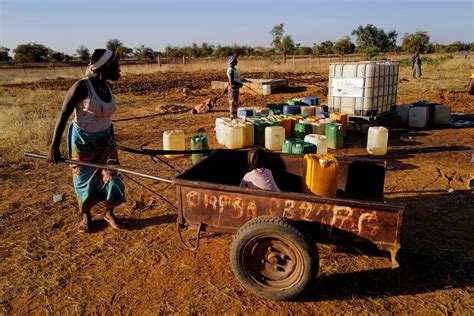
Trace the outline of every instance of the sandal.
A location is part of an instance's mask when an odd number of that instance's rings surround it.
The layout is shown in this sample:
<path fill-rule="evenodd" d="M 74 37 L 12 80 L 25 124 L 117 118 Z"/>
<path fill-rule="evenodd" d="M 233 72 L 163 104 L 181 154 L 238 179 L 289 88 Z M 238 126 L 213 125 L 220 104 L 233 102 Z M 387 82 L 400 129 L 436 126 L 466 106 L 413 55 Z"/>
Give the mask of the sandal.
<path fill-rule="evenodd" d="M 117 218 L 114 216 L 111 217 L 113 218 L 108 218 L 107 215 L 104 215 L 104 220 L 109 223 L 112 227 L 114 229 L 120 230 L 121 229 L 124 227 L 123 223 Z"/>
<path fill-rule="evenodd" d="M 89 225 L 85 223 L 81 223 L 78 229 L 78 232 L 81 233 L 91 233 L 92 231 L 91 225 Z"/>

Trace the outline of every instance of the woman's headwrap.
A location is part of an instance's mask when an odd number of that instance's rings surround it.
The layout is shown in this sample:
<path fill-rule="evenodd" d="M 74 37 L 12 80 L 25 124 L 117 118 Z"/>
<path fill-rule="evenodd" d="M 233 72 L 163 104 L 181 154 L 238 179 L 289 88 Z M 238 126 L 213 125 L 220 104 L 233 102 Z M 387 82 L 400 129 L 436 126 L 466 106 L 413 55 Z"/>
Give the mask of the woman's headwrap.
<path fill-rule="evenodd" d="M 237 56 L 233 55 L 232 55 L 228 57 L 228 63 L 231 64 L 235 61 L 237 60 Z"/>
<path fill-rule="evenodd" d="M 104 69 L 105 68 L 113 62 L 116 58 L 115 54 L 111 51 L 109 50 L 105 50 L 102 56 L 96 61 L 92 63 L 92 61 L 88 64 L 88 68 L 93 72 L 97 72 L 100 68 Z"/>

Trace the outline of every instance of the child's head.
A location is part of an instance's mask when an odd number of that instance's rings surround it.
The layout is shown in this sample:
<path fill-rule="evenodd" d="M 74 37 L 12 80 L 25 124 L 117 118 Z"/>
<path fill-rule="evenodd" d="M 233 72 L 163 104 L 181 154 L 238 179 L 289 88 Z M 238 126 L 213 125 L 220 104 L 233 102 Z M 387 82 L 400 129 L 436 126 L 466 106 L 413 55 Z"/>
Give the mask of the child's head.
<path fill-rule="evenodd" d="M 264 167 L 265 157 L 265 152 L 262 148 L 258 147 L 253 149 L 248 152 L 248 162 L 249 166 L 253 169 L 259 168 L 263 168 Z"/>

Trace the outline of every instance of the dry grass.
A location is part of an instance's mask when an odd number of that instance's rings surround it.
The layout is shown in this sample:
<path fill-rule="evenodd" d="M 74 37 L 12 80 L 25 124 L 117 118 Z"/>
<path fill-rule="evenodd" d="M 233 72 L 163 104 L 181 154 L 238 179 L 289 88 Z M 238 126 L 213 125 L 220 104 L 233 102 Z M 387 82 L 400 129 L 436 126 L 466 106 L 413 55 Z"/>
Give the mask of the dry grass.
<path fill-rule="evenodd" d="M 1 89 L 0 94 L 0 165 L 19 158 L 26 151 L 39 151 L 44 152 L 50 141 L 55 122 L 64 94 L 58 91 L 43 91 L 17 90 Z"/>

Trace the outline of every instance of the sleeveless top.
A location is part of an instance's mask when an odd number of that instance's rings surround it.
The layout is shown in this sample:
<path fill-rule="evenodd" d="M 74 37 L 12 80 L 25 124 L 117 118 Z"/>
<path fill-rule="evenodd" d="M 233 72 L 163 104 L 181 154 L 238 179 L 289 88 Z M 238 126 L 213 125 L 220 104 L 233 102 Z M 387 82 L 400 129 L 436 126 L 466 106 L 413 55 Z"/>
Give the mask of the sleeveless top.
<path fill-rule="evenodd" d="M 234 81 L 237 82 L 241 83 L 240 79 L 240 75 L 237 69 L 230 67 L 227 70 L 227 74 L 229 82 L 230 83 L 231 76 L 233 73 Z"/>
<path fill-rule="evenodd" d="M 95 133 L 106 129 L 110 127 L 112 123 L 111 119 L 112 115 L 116 110 L 116 101 L 108 84 L 107 85 L 111 98 L 110 102 L 106 102 L 101 99 L 97 93 L 89 77 L 84 79 L 88 90 L 88 97 L 77 104 L 74 111 L 75 115 L 73 122 L 81 129 L 90 133 Z"/>

